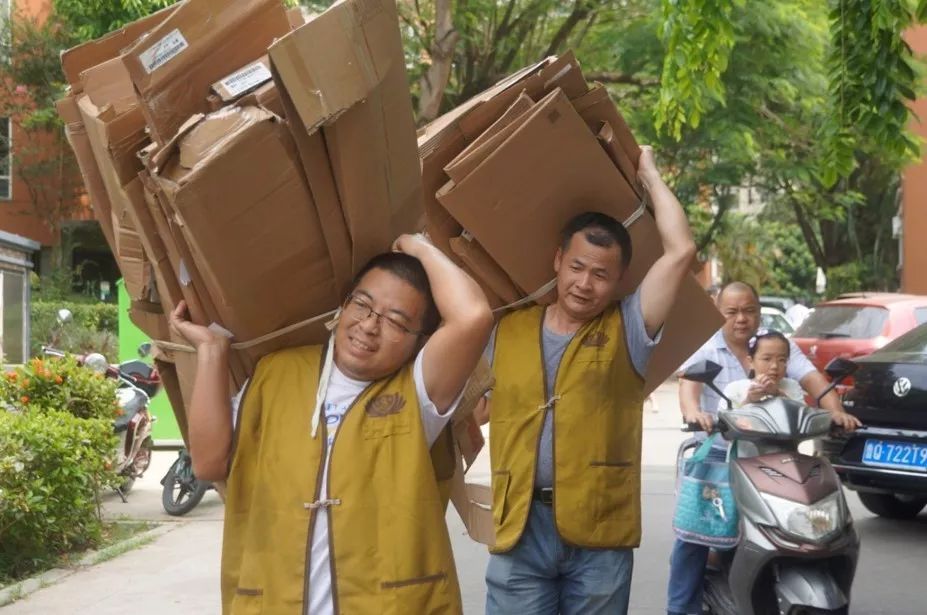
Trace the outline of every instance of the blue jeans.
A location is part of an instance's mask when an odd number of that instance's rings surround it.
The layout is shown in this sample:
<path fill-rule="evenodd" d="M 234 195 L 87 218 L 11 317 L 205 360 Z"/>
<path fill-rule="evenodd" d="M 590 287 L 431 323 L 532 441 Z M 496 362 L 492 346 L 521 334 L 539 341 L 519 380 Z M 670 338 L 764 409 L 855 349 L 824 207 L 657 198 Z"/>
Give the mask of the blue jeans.
<path fill-rule="evenodd" d="M 705 570 L 710 549 L 703 545 L 688 543 L 676 538 L 673 545 L 670 560 L 670 575 L 668 587 L 668 600 L 667 611 L 671 614 L 698 615 L 702 614 L 702 598 Z"/>
<path fill-rule="evenodd" d="M 507 553 L 491 555 L 486 575 L 487 589 L 486 615 L 573 615 L 626 615 L 628 607 L 633 563 L 633 549 L 595 550 L 569 546 L 561 540 L 555 526 L 552 507 L 535 500 L 532 504 L 524 533 L 514 548 Z"/>
<path fill-rule="evenodd" d="M 688 543 L 676 538 L 674 542 L 670 558 L 670 571 L 667 595 L 667 612 L 673 615 L 682 614 L 689 615 L 702 613 L 702 599 L 705 571 L 710 548 L 702 545 Z M 715 461 L 724 461 L 726 457 L 726 450 L 712 449 L 706 460 Z"/>

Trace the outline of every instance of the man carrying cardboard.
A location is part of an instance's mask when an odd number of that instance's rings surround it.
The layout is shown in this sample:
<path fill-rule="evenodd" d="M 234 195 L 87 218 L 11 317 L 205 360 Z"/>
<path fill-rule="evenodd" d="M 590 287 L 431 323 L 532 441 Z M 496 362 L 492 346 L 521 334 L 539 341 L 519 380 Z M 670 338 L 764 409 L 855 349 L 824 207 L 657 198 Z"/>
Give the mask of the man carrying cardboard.
<path fill-rule="evenodd" d="M 185 319 L 183 303 L 173 312 L 170 325 L 196 347 L 198 360 L 189 418 L 189 441 L 195 475 L 204 480 L 228 480 L 221 575 L 223 613 L 375 613 L 383 610 L 412 613 L 461 613 L 461 601 L 451 548 L 429 449 L 455 409 L 461 393 L 482 352 L 493 324 L 489 307 L 478 285 L 421 236 L 403 235 L 394 244 L 395 253 L 378 255 L 360 272 L 342 310 L 329 345 L 287 349 L 263 357 L 244 391 L 236 419 L 228 395 L 228 339 Z"/>
<path fill-rule="evenodd" d="M 619 302 L 615 299 L 618 285 L 631 260 L 631 240 L 626 228 L 610 217 L 599 213 L 580 214 L 567 224 L 553 262 L 558 284 L 555 304 L 518 310 L 500 320 L 489 349 L 496 381 L 489 413 L 495 543 L 487 572 L 487 614 L 625 613 L 628 605 L 634 548 L 640 543 L 640 455 L 645 371 L 648 359 L 696 251 L 682 207 L 661 178 L 649 147 L 641 153 L 638 177 L 650 198 L 664 252 L 651 268 L 636 291 Z"/>

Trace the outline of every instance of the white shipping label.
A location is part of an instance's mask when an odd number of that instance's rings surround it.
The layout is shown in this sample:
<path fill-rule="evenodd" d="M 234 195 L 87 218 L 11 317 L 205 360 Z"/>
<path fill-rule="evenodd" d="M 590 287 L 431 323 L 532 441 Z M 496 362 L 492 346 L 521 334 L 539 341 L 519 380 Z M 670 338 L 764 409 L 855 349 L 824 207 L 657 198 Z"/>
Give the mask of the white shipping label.
<path fill-rule="evenodd" d="M 228 97 L 233 98 L 237 97 L 251 89 L 271 80 L 271 74 L 269 70 L 263 63 L 259 61 L 251 64 L 227 77 L 219 82 L 221 86 L 225 89 Z"/>
<path fill-rule="evenodd" d="M 178 29 L 174 29 L 159 41 L 140 54 L 139 58 L 142 65 L 148 74 L 150 74 L 157 69 L 162 66 L 185 50 L 189 46 L 186 40 Z"/>
<path fill-rule="evenodd" d="M 190 285 L 192 281 L 188 270 L 184 261 L 181 258 L 179 265 L 179 282 L 182 286 L 186 287 Z"/>

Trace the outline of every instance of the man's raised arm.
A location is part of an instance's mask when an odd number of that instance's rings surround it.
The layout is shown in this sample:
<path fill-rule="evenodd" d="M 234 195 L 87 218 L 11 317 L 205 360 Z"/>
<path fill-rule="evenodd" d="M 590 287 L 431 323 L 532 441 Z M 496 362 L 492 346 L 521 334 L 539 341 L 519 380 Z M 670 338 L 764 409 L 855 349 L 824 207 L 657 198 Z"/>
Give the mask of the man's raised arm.
<path fill-rule="evenodd" d="M 650 337 L 655 336 L 665 322 L 683 280 L 689 271 L 696 252 L 696 248 L 684 210 L 671 190 L 667 187 L 654 163 L 652 148 L 643 145 L 639 164 L 638 177 L 649 195 L 654 211 L 654 215 L 664 252 L 649 270 L 641 284 L 641 309 L 647 333 Z"/>
<path fill-rule="evenodd" d="M 173 331 L 183 337 L 195 347 L 197 352 L 197 370 L 188 413 L 188 438 L 194 474 L 200 479 L 210 481 L 220 481 L 226 479 L 232 440 L 232 414 L 229 388 L 228 361 L 230 342 L 228 338 L 205 327 L 192 323 L 185 317 L 186 305 L 182 300 L 170 315 L 170 325 Z"/>
<path fill-rule="evenodd" d="M 426 344 L 423 351 L 423 376 L 426 391 L 440 413 L 447 412 L 466 384 L 483 352 L 493 325 L 493 316 L 485 295 L 474 281 L 421 235 L 403 235 L 394 243 L 394 249 L 417 258 L 425 269 L 436 305 L 443 322 Z"/>

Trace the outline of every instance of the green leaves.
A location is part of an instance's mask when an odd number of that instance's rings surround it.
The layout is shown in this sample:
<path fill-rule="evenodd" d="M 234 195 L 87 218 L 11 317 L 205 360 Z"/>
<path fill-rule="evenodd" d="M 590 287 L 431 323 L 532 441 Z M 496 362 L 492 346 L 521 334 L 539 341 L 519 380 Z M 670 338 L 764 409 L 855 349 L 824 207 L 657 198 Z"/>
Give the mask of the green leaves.
<path fill-rule="evenodd" d="M 831 28 L 831 47 L 828 63 L 831 85 L 829 90 L 835 113 L 826 135 L 827 161 L 821 176 L 826 185 L 833 185 L 839 177 L 846 177 L 855 165 L 847 164 L 857 150 L 881 157 L 896 168 L 920 158 L 920 144 L 907 128 L 912 114 L 909 106 L 915 99 L 919 81 L 912 50 L 902 37 L 903 32 L 925 16 L 925 4 L 922 0 L 916 7 L 912 0 L 833 0 L 829 17 Z"/>
<path fill-rule="evenodd" d="M 63 553 L 92 546 L 100 539 L 102 526 L 96 503 L 98 490 L 115 482 L 115 476 L 107 467 L 115 447 L 111 421 L 103 419 L 79 419 L 65 412 L 15 413 L 0 409 L 0 579 L 21 577 L 50 564 Z"/>
<path fill-rule="evenodd" d="M 173 4 L 176 0 L 53 0 L 54 10 L 64 21 L 72 26 L 76 35 L 82 40 L 89 40 L 100 37 L 127 24 Z"/>
<path fill-rule="evenodd" d="M 698 128 L 703 116 L 711 105 L 725 105 L 725 88 L 721 78 L 727 69 L 731 51 L 735 44 L 732 16 L 735 5 L 742 5 L 744 0 L 663 0 L 663 22 L 659 31 L 666 49 L 663 65 L 662 86 L 657 108 L 655 124 L 658 131 L 681 140 L 683 126 Z"/>

